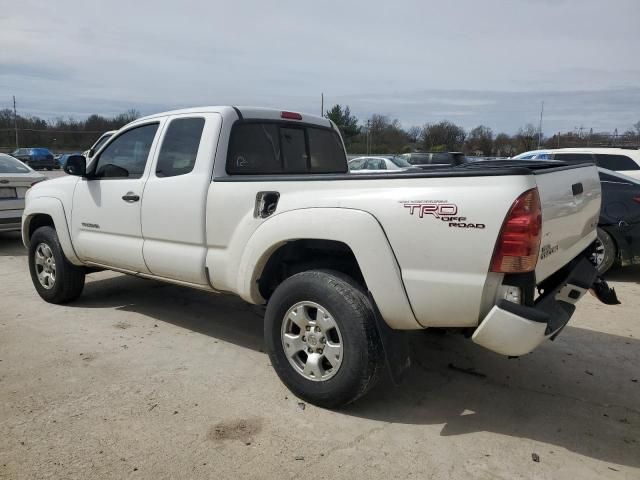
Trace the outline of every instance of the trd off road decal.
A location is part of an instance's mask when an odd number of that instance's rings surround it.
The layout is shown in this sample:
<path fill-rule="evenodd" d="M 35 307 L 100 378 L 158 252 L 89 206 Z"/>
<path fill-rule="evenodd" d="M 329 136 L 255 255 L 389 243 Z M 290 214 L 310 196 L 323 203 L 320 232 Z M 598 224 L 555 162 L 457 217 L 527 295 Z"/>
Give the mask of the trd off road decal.
<path fill-rule="evenodd" d="M 477 223 L 469 222 L 467 218 L 459 215 L 458 206 L 445 200 L 420 200 L 416 201 L 401 201 L 400 203 L 408 210 L 410 215 L 422 218 L 435 218 L 447 224 L 451 228 L 482 229 L 486 227 L 484 223 Z"/>

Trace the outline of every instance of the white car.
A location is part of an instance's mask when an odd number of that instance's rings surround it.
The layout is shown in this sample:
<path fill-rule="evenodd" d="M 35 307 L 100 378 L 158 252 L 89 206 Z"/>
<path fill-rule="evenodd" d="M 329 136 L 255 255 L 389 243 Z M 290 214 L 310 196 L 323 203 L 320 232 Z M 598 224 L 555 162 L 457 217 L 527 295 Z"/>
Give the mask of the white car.
<path fill-rule="evenodd" d="M 0 232 L 20 230 L 21 226 L 21 219 L 25 203 L 24 198 L 28 189 L 35 184 L 47 178 L 45 176 L 37 172 L 12 156 L 0 153 Z"/>
<path fill-rule="evenodd" d="M 328 119 L 309 114 L 251 107 L 200 107 L 157 114 L 135 120 L 115 133 L 88 164 L 82 156 L 71 156 L 64 169 L 69 175 L 39 184 L 28 191 L 22 225 L 23 240 L 28 250 L 28 264 L 35 290 L 45 301 L 61 305 L 81 296 L 86 274 L 97 267 L 217 293 L 233 293 L 253 304 L 266 305 L 264 336 L 271 363 L 283 382 L 299 397 L 323 407 L 337 407 L 356 400 L 372 387 L 386 364 L 394 376 L 408 364 L 402 331 L 442 326 L 473 332 L 472 341 L 502 355 L 522 356 L 561 331 L 575 310 L 574 304 L 593 286 L 598 274 L 589 257 L 594 252 L 601 193 L 597 167 L 590 165 L 561 166 L 532 161 L 530 167 L 513 166 L 513 161 L 469 164 L 438 169 L 358 175 L 349 174 L 344 146 L 337 127 Z"/>
<path fill-rule="evenodd" d="M 618 172 L 623 174 L 640 180 L 640 150 L 635 149 L 617 148 L 587 148 L 580 148 L 544 149 L 525 152 L 513 157 L 514 159 L 533 160 L 559 160 L 571 163 L 591 162 L 596 163 L 599 167 Z"/>
<path fill-rule="evenodd" d="M 353 173 L 369 173 L 376 172 L 403 171 L 413 167 L 412 165 L 403 158 L 395 156 L 382 157 L 378 156 L 367 156 L 363 157 L 356 157 L 348 162 L 349 171 Z"/>

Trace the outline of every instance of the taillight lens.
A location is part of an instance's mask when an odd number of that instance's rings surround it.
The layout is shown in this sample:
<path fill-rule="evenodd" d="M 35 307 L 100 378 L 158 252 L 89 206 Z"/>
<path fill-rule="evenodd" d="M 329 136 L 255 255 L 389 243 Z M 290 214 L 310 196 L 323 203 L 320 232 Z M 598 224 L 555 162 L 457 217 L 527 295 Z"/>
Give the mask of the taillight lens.
<path fill-rule="evenodd" d="M 491 263 L 491 271 L 501 273 L 520 273 L 529 272 L 535 269 L 539 252 L 541 237 L 542 216 L 540 200 L 538 190 L 534 188 L 525 192 L 516 199 L 506 217 L 499 235 Z"/>
<path fill-rule="evenodd" d="M 636 196 L 632 198 L 636 203 L 640 203 L 640 196 Z"/>

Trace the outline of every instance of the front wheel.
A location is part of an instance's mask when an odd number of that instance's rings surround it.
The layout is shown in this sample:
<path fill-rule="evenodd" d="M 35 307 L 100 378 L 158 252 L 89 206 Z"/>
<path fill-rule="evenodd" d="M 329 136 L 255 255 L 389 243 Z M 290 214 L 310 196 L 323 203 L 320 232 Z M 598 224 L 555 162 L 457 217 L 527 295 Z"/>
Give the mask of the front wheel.
<path fill-rule="evenodd" d="M 335 408 L 351 403 L 363 395 L 375 384 L 382 369 L 384 359 L 380 337 L 376 328 L 373 308 L 367 296 L 351 281 L 338 272 L 324 271 L 307 271 L 292 276 L 283 282 L 274 292 L 268 303 L 265 320 L 265 344 L 273 366 L 282 381 L 294 394 L 310 403 L 327 408 Z"/>
<path fill-rule="evenodd" d="M 51 227 L 45 226 L 37 229 L 31 237 L 29 251 L 29 268 L 33 284 L 41 298 L 50 303 L 59 304 L 67 303 L 79 297 L 83 290 L 85 279 L 85 272 L 83 268 L 71 264 L 65 256 L 55 230 Z"/>

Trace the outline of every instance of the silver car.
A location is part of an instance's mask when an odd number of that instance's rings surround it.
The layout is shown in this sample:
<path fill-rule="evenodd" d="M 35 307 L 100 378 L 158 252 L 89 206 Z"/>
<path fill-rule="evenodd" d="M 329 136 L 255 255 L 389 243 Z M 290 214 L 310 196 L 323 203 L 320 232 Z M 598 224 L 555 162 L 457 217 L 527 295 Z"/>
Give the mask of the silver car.
<path fill-rule="evenodd" d="M 20 230 L 21 226 L 21 219 L 25 204 L 24 199 L 27 190 L 34 184 L 46 179 L 45 176 L 35 171 L 10 155 L 0 153 L 0 232 Z"/>

